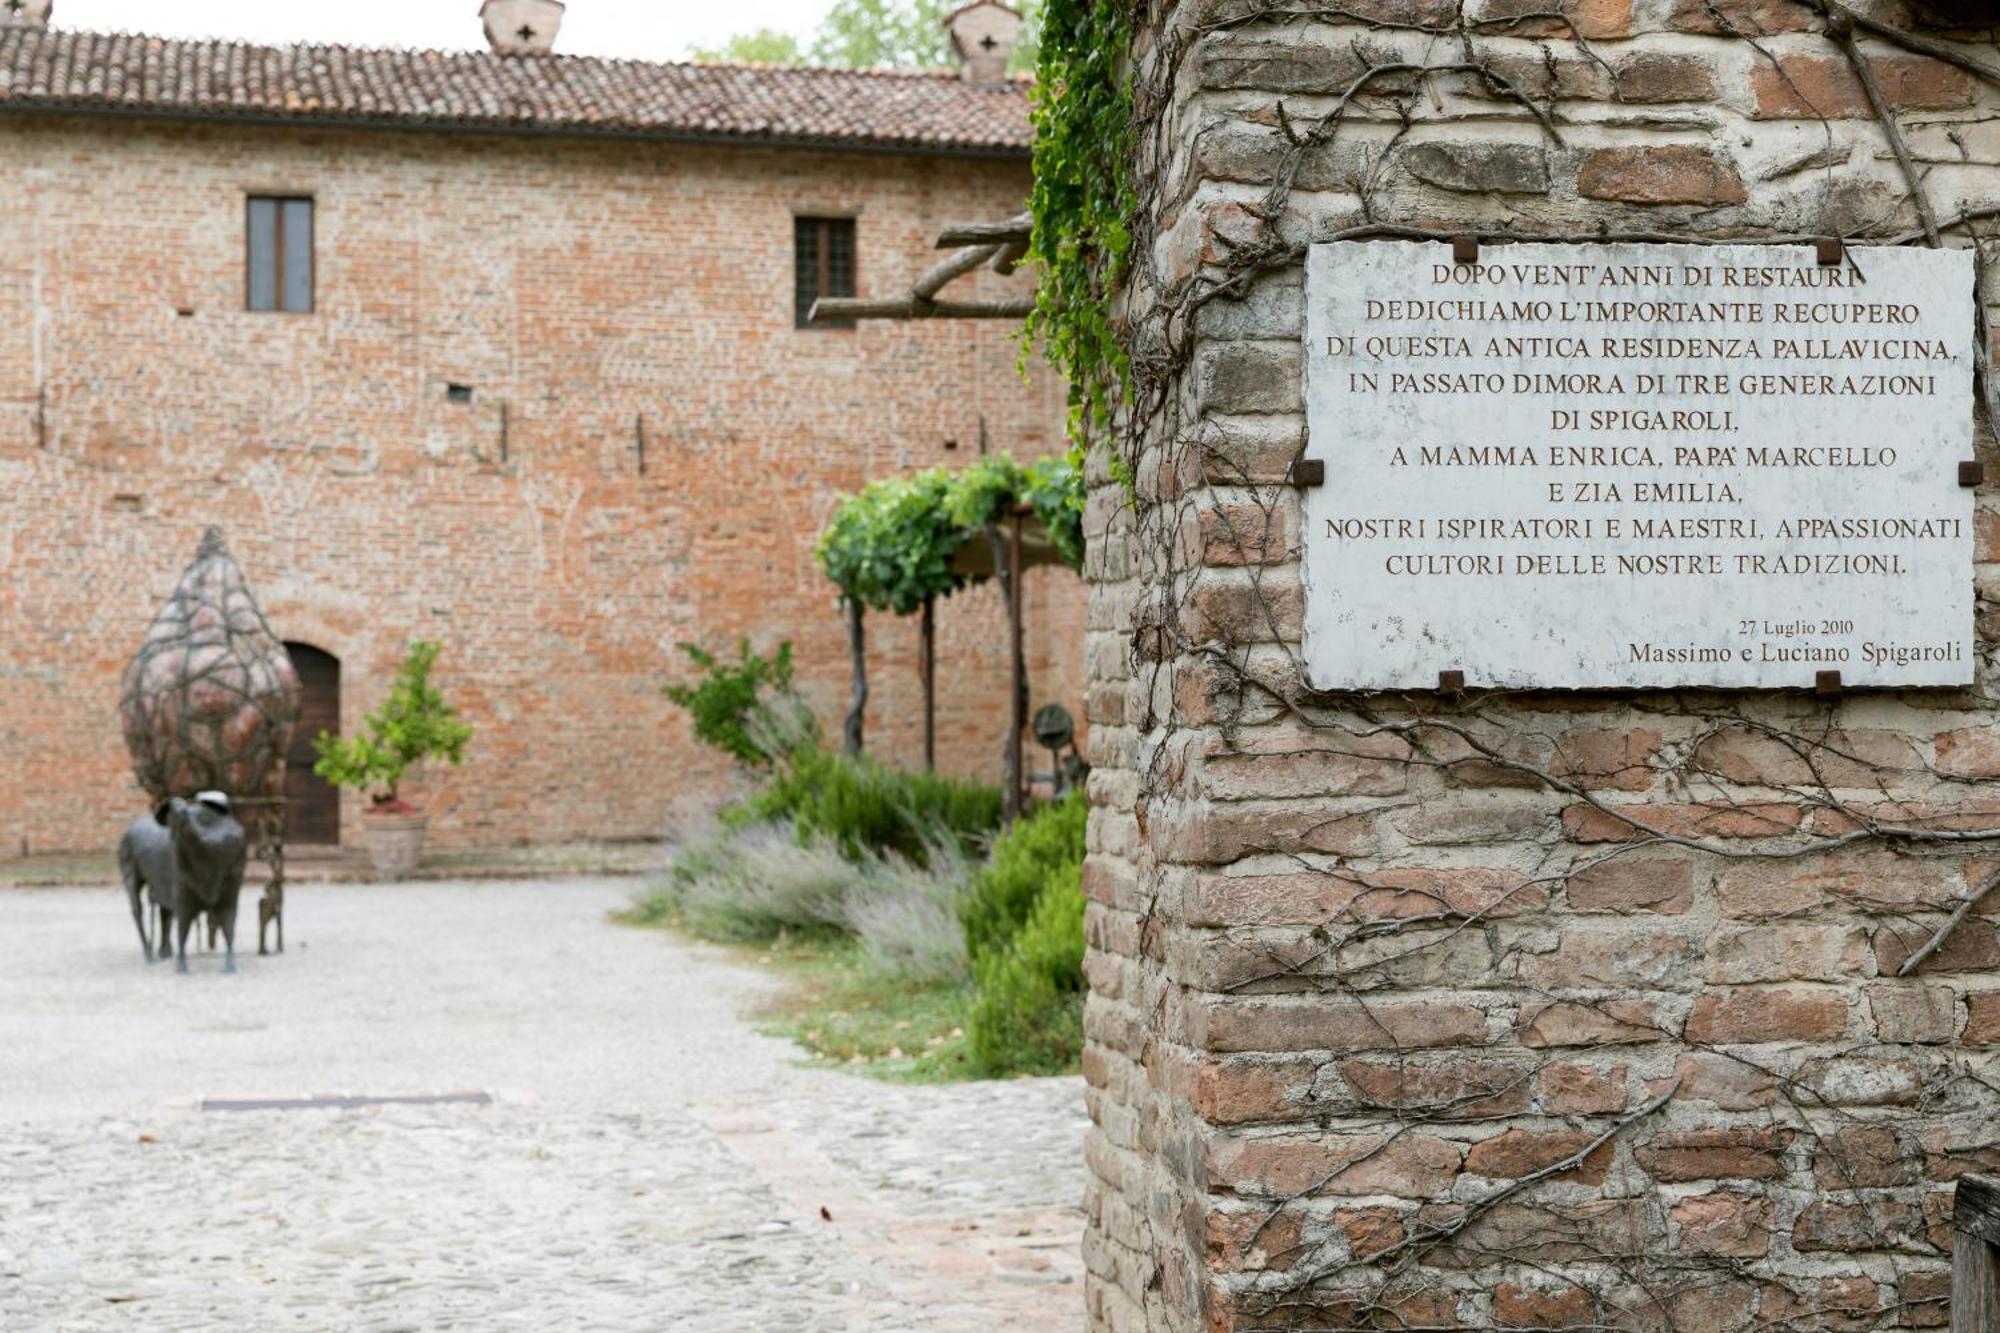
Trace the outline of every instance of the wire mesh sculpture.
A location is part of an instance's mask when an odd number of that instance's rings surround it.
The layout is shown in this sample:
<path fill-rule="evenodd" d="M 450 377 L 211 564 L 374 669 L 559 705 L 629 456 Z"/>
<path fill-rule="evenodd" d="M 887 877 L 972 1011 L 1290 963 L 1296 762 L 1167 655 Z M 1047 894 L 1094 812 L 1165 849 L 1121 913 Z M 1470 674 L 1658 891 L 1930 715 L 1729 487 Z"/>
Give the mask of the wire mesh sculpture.
<path fill-rule="evenodd" d="M 211 789 L 227 792 L 248 832 L 254 854 L 271 873 L 259 907 L 259 954 L 266 954 L 266 927 L 276 925 L 277 952 L 283 953 L 284 829 L 283 789 L 287 752 L 300 712 L 300 682 L 283 644 L 269 627 L 241 569 L 226 550 L 220 529 L 211 526 L 125 672 L 119 706 L 124 734 L 139 783 L 154 803 Z"/>

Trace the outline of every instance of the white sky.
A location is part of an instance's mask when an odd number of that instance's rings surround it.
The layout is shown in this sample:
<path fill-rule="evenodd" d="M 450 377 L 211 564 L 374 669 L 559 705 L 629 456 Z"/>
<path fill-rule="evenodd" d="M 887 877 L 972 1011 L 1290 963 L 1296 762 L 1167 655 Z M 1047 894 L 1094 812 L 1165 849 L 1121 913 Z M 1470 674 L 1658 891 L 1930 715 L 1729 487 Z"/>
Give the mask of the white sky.
<path fill-rule="evenodd" d="M 477 0 L 55 0 L 52 26 L 180 37 L 229 37 L 264 42 L 325 41 L 354 45 L 449 49 L 484 49 Z M 815 29 L 832 0 L 568 0 L 558 52 L 662 60 L 683 59 L 693 46 L 716 46 L 733 33 L 768 27 L 804 35 Z"/>

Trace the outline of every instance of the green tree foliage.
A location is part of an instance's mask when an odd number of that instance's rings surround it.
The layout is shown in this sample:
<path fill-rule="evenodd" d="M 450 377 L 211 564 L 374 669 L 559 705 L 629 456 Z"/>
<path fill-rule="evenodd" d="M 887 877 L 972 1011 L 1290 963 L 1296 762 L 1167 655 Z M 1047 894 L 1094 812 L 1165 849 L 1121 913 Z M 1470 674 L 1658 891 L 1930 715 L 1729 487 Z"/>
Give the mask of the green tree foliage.
<path fill-rule="evenodd" d="M 918 611 L 927 600 L 949 595 L 964 586 L 965 579 L 951 570 L 953 556 L 970 535 L 951 520 L 948 505 L 953 477 L 940 468 L 909 477 L 879 480 L 844 500 L 821 537 L 816 554 L 822 566 L 844 596 L 870 609 L 904 615 Z"/>
<path fill-rule="evenodd" d="M 420 640 L 412 643 L 382 706 L 365 717 L 366 734 L 343 738 L 323 731 L 314 743 L 317 756 L 314 772 L 339 786 L 374 790 L 373 801 L 377 807 L 404 808 L 399 796 L 400 783 L 411 767 L 434 757 L 458 766 L 474 731 L 429 681 L 442 648 L 438 643 Z"/>
<path fill-rule="evenodd" d="M 844 499 L 822 535 L 816 552 L 823 569 L 845 597 L 869 609 L 905 615 L 918 611 L 927 599 L 947 596 L 965 586 L 966 578 L 951 571 L 952 558 L 964 543 L 1023 503 L 1030 505 L 1066 563 L 1081 568 L 1083 480 L 1072 459 L 1047 457 L 1025 468 L 1003 453 L 983 458 L 955 473 L 936 468 L 908 478 L 883 479 Z"/>
<path fill-rule="evenodd" d="M 805 62 L 805 53 L 798 38 L 791 33 L 769 28 L 760 28 L 750 32 L 736 34 L 716 48 L 695 48 L 691 53 L 696 60 L 742 64 L 777 65 L 797 65 Z"/>
<path fill-rule="evenodd" d="M 766 706 L 766 695 L 791 694 L 794 667 L 791 641 L 781 641 L 773 657 L 767 658 L 754 652 L 746 636 L 739 641 L 737 662 L 726 662 L 694 643 L 679 644 L 701 674 L 694 682 L 669 685 L 663 691 L 667 698 L 690 713 L 695 738 L 755 767 L 767 764 L 773 759 L 763 738 L 771 728 L 757 729 L 754 722 Z"/>
<path fill-rule="evenodd" d="M 1131 221 L 1138 207 L 1132 161 L 1134 140 L 1132 94 L 1126 58 L 1132 38 L 1127 5 L 1115 0 L 1045 0 L 1032 109 L 1034 125 L 1031 258 L 1038 265 L 1039 287 L 1027 333 L 1068 381 L 1072 440 L 1080 447 L 1091 431 L 1103 428 L 1129 394 L 1129 361 L 1111 317 L 1111 298 L 1123 281 L 1132 248 Z"/>
<path fill-rule="evenodd" d="M 791 35 L 766 29 L 733 37 L 720 48 L 695 51 L 696 58 L 758 63 L 799 64 L 854 68 L 939 68 L 953 63 L 944 18 L 964 0 L 837 0 L 813 36 L 803 44 Z M 1012 66 L 1019 70 L 1035 69 L 1035 36 L 1040 0 L 1014 0 L 1025 19 L 1021 38 L 1013 54 Z"/>

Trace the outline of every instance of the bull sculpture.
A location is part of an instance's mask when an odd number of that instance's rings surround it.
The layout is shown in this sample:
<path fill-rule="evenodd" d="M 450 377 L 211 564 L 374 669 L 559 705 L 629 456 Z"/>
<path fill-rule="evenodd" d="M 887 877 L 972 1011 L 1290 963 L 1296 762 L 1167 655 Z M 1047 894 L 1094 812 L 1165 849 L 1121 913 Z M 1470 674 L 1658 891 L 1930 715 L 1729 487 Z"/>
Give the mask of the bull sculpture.
<path fill-rule="evenodd" d="M 174 797 L 161 802 L 152 816 L 129 827 L 120 847 L 120 864 L 130 905 L 149 963 L 156 957 L 148 934 L 141 890 L 149 894 L 160 915 L 159 957 L 176 954 L 178 972 L 187 973 L 187 938 L 197 919 L 206 914 L 213 929 L 219 928 L 225 943 L 224 973 L 234 973 L 234 926 L 247 860 L 247 840 L 244 829 L 231 812 L 227 794 L 206 790 L 191 800 Z M 169 943 L 169 930 L 178 936 Z"/>

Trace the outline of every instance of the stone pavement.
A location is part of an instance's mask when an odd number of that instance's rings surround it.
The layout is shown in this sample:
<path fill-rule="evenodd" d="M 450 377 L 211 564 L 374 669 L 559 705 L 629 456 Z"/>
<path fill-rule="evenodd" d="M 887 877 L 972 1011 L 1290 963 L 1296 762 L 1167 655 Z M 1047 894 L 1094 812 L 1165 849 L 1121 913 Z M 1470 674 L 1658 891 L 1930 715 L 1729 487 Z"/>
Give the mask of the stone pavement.
<path fill-rule="evenodd" d="M 769 983 L 704 951 L 607 923 L 631 881 L 309 887 L 291 894 L 288 955 L 259 960 L 252 945 L 232 978 L 204 955 L 187 978 L 144 963 L 120 894 L 109 889 L 0 892 L 0 1330 L 608 1330 L 998 1330 L 1026 1323 L 1039 1333 L 1081 1328 L 1082 1085 L 1067 1079 L 906 1088 L 797 1065 L 794 1047 L 752 1032 L 741 1016 Z M 201 1100 L 478 1092 L 495 1100 L 344 1110 L 199 1110 Z"/>

